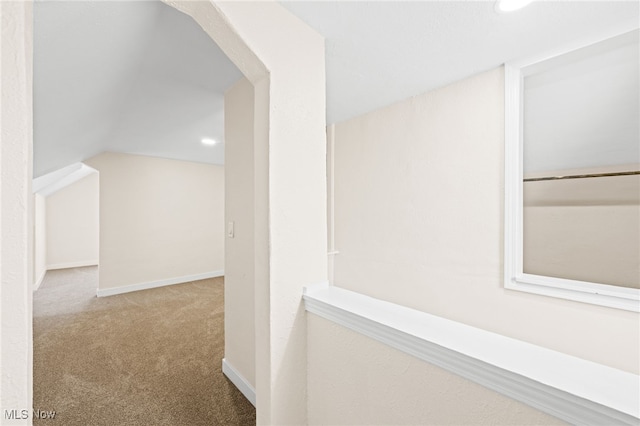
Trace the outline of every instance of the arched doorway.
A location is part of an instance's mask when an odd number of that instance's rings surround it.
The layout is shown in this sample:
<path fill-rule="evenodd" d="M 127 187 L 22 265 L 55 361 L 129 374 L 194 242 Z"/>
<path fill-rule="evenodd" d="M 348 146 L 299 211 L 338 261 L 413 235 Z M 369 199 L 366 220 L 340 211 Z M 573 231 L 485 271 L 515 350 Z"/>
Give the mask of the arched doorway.
<path fill-rule="evenodd" d="M 252 83 L 255 89 L 255 238 L 254 264 L 255 268 L 256 382 L 258 423 L 301 424 L 306 423 L 306 323 L 301 302 L 302 286 L 327 280 L 326 241 L 325 94 L 324 39 L 275 2 L 193 2 L 165 1 L 197 21 Z M 0 402 L 3 408 L 30 409 L 32 381 L 31 292 L 32 249 L 31 226 L 34 206 L 29 202 L 32 160 L 31 63 L 31 2 L 3 2 L 1 7 L 3 72 L 1 76 L 3 89 L 0 101 L 3 108 L 1 169 L 3 176 L 0 186 L 2 197 L 2 246 L 0 262 L 2 277 L 2 346 L 9 348 L 0 359 L 2 370 Z"/>

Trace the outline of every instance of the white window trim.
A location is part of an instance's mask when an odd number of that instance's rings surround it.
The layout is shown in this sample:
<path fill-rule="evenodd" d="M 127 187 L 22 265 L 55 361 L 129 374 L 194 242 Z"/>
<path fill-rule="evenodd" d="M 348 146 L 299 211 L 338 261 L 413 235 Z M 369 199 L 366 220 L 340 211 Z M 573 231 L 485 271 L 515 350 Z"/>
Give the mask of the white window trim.
<path fill-rule="evenodd" d="M 521 61 L 505 64 L 505 203 L 504 264 L 505 288 L 509 289 L 598 305 L 631 311 L 640 312 L 640 290 L 596 283 L 529 274 L 523 273 L 523 163 L 522 154 L 523 132 L 522 97 L 523 77 L 526 72 L 535 69 L 536 64 L 559 55 L 638 29 L 638 23 L 631 23 L 606 34 L 601 34 L 547 54 Z"/>
<path fill-rule="evenodd" d="M 305 288 L 303 297 L 306 310 L 404 352 L 573 424 L 604 425 L 637 425 L 640 420 L 640 376 L 477 328 L 323 283 Z"/>

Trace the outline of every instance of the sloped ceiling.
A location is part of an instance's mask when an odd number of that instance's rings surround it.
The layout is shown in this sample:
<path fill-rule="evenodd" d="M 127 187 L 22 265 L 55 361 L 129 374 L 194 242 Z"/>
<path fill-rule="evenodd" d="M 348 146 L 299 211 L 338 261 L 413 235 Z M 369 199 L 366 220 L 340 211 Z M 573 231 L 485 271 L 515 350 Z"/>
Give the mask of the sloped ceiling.
<path fill-rule="evenodd" d="M 223 97 L 226 90 L 242 75 L 216 45 L 191 18 L 158 1 L 36 1 L 34 9 L 34 178 L 104 151 L 122 152 L 220 164 L 224 162 L 224 145 L 205 146 L 200 143 L 203 137 L 223 141 Z"/>
<path fill-rule="evenodd" d="M 609 166 L 617 166 L 628 171 L 637 169 L 640 157 L 640 31 L 636 30 L 561 56 L 537 65 L 535 72 L 525 77 L 523 87 L 523 168 L 525 175 L 553 175 L 557 171 L 583 169 L 605 170 Z"/>
<path fill-rule="evenodd" d="M 596 35 L 605 34 L 614 28 L 637 24 L 639 19 L 639 1 L 544 1 L 539 0 L 520 10 L 510 13 L 497 13 L 494 1 L 304 1 L 282 2 L 285 7 L 323 35 L 326 39 L 327 97 L 328 123 L 339 122 L 444 85 L 499 66 L 506 62 L 531 56 Z"/>
<path fill-rule="evenodd" d="M 38 176 L 107 150 L 221 164 L 224 158 L 224 145 L 209 147 L 199 144 L 202 137 L 223 138 L 223 92 L 242 76 L 220 50 L 190 18 L 157 1 L 85 1 L 63 2 L 41 0 L 35 2 L 34 65 L 34 175 Z M 536 1 L 525 9 L 509 14 L 496 14 L 493 1 L 364 2 L 342 1 L 300 2 L 281 3 L 326 38 L 327 96 L 327 119 L 329 123 L 339 122 L 495 67 L 505 62 L 541 53 L 586 37 L 605 33 L 619 26 L 639 21 L 638 1 Z"/>

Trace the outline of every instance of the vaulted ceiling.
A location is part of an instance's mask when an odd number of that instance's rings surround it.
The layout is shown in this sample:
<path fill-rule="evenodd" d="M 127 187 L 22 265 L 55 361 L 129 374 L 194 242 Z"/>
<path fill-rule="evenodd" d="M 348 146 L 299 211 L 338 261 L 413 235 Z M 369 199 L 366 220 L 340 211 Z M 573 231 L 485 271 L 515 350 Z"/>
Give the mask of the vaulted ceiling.
<path fill-rule="evenodd" d="M 220 164 L 224 162 L 224 145 L 204 146 L 199 141 L 205 137 L 223 140 L 223 93 L 242 75 L 192 19 L 157 1 L 63 1 L 36 0 L 34 10 L 34 175 L 39 176 L 104 151 L 115 151 Z M 606 33 L 615 28 L 639 22 L 639 6 L 637 1 L 537 1 L 524 9 L 510 14 L 496 13 L 493 1 L 365 2 L 324 1 L 320 2 L 282 2 L 283 6 L 326 37 L 327 99 L 327 119 L 329 123 L 339 122 L 494 67 L 508 61 L 537 54 L 582 38 Z"/>
<path fill-rule="evenodd" d="M 103 151 L 122 152 L 220 164 L 224 162 L 224 145 L 206 146 L 201 144 L 201 138 L 211 138 L 222 142 L 224 93 L 242 75 L 200 27 L 189 17 L 158 1 L 36 1 L 34 12 L 34 177 L 91 157 Z"/>

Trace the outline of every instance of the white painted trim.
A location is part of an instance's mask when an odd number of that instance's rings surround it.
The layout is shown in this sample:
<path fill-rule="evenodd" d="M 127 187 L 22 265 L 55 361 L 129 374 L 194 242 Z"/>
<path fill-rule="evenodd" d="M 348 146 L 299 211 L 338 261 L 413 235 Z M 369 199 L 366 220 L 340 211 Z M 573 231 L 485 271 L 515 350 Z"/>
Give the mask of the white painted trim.
<path fill-rule="evenodd" d="M 640 420 L 640 376 L 460 323 L 336 287 L 316 285 L 308 287 L 303 294 L 306 310 L 435 365 L 573 424 L 598 425 L 637 425 Z"/>
<path fill-rule="evenodd" d="M 599 283 L 586 282 L 524 273 L 523 266 L 523 101 L 523 76 L 536 66 L 541 61 L 551 59 L 560 55 L 612 37 L 619 36 L 638 29 L 638 23 L 623 27 L 605 37 L 593 38 L 538 57 L 505 64 L 505 184 L 504 207 L 505 211 L 504 230 L 504 286 L 508 289 L 631 311 L 640 312 L 640 289 L 627 288 Z"/>
<path fill-rule="evenodd" d="M 93 173 L 98 173 L 98 171 L 82 163 L 76 163 L 59 170 L 40 177 L 33 180 L 33 192 L 41 195 L 47 197 L 64 188 L 76 182 Z"/>
<path fill-rule="evenodd" d="M 146 282 L 122 286 L 97 290 L 97 297 L 103 297 L 126 293 L 143 290 L 195 281 L 212 278 L 220 277 L 224 276 L 224 270 L 218 270 L 205 273 L 179 277 L 149 282 Z"/>
<path fill-rule="evenodd" d="M 335 124 L 330 124 L 327 129 L 327 204 L 328 252 L 327 267 L 328 265 L 328 280 L 332 285 L 334 281 L 335 271 L 335 257 L 338 253 L 335 247 Z"/>
<path fill-rule="evenodd" d="M 515 67 L 520 68 L 531 67 L 530 69 L 535 70 L 535 66 L 541 62 L 555 58 L 566 53 L 574 51 L 608 39 L 616 37 L 640 28 L 637 19 L 632 17 L 627 21 L 621 23 L 613 28 L 608 28 L 598 33 L 592 32 L 586 37 L 561 45 L 557 46 L 551 50 L 541 53 L 537 55 L 519 59 L 509 62 Z"/>
<path fill-rule="evenodd" d="M 90 260 L 71 262 L 59 263 L 55 264 L 47 265 L 47 270 L 54 270 L 61 269 L 74 268 L 90 266 L 97 266 L 100 262 L 96 259 L 92 259 L 94 260 Z"/>
<path fill-rule="evenodd" d="M 47 270 L 48 269 L 45 269 L 38 278 L 35 283 L 33 289 L 34 292 L 38 290 L 42 283 L 45 277 Z"/>
<path fill-rule="evenodd" d="M 48 186 L 73 173 L 81 169 L 83 163 L 78 162 L 62 168 L 39 177 L 33 179 L 32 185 L 32 189 L 33 193 L 39 192 Z"/>
<path fill-rule="evenodd" d="M 256 404 L 256 395 L 255 390 L 247 380 L 223 357 L 222 364 L 222 370 L 225 375 L 247 399 L 255 408 Z"/>

